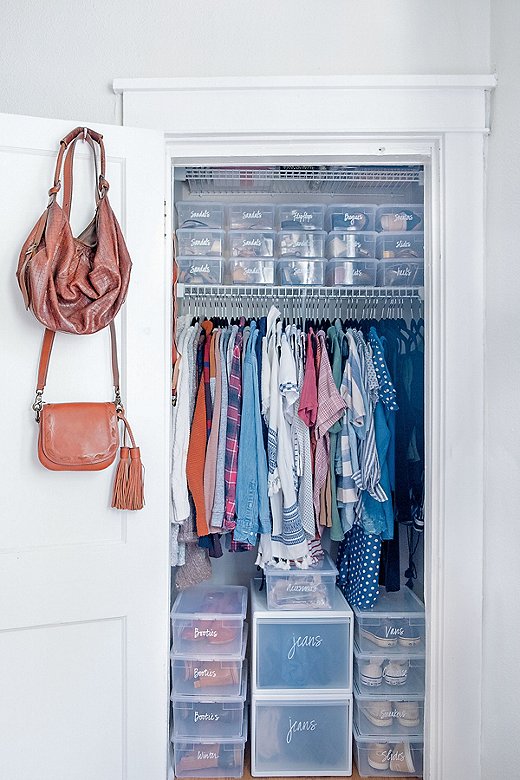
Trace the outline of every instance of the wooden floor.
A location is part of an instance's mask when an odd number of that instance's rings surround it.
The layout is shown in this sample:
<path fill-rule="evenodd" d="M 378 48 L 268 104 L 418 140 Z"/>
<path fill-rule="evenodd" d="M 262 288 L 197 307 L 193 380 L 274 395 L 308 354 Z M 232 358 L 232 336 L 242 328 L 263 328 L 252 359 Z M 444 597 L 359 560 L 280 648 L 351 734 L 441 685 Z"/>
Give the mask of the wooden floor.
<path fill-rule="evenodd" d="M 252 775 L 250 774 L 249 757 L 246 753 L 245 765 L 244 768 L 243 780 L 252 780 Z M 354 762 L 352 776 L 352 780 L 360 780 L 360 776 L 357 771 L 356 767 Z M 274 776 L 271 778 L 264 778 L 264 780 L 287 780 L 287 778 L 279 778 Z M 336 778 L 324 777 L 319 780 L 338 780 L 337 776 Z M 309 780 L 309 776 L 305 778 L 291 778 L 291 780 Z M 413 778 L 408 778 L 403 776 L 400 780 L 413 780 Z"/>

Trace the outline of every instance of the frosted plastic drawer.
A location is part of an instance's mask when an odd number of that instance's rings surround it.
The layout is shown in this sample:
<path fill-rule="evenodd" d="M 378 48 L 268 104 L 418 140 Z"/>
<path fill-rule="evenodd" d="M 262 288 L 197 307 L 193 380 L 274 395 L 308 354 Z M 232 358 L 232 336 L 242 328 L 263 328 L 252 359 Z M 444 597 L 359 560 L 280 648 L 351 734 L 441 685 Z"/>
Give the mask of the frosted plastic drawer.
<path fill-rule="evenodd" d="M 272 230 L 275 226 L 275 210 L 274 205 L 266 204 L 248 204 L 240 203 L 238 204 L 230 204 L 228 212 L 228 220 L 230 230 Z"/>
<path fill-rule="evenodd" d="M 377 269 L 377 260 L 361 260 L 333 259 L 328 261 L 326 279 L 327 284 L 331 286 L 374 286 L 376 283 Z"/>
<path fill-rule="evenodd" d="M 425 616 L 424 605 L 410 589 L 405 587 L 396 592 L 386 592 L 385 588 L 380 589 L 376 604 L 370 609 L 364 610 L 354 606 L 355 624 L 355 641 L 361 652 L 368 653 L 402 654 L 409 651 L 417 654 L 425 652 Z"/>
<path fill-rule="evenodd" d="M 376 230 L 386 232 L 388 231 L 395 232 L 424 231 L 424 208 L 422 204 L 389 204 L 379 206 L 376 213 Z"/>
<path fill-rule="evenodd" d="M 176 204 L 179 228 L 207 228 L 222 229 L 224 226 L 224 206 L 220 203 L 216 203 L 197 201 L 181 201 Z"/>
<path fill-rule="evenodd" d="M 208 257 L 192 257 L 178 257 L 176 260 L 179 270 L 178 281 L 185 284 L 219 284 L 222 282 L 223 268 L 223 262 L 222 258 Z"/>
<path fill-rule="evenodd" d="M 185 256 L 198 255 L 207 256 L 222 256 L 224 247 L 224 230 L 219 230 L 182 228 L 177 230 L 178 256 Z"/>
<path fill-rule="evenodd" d="M 174 737 L 190 738 L 209 737 L 213 739 L 230 738 L 237 738 L 241 736 L 243 729 L 243 723 L 247 690 L 247 668 L 243 674 L 240 694 L 236 697 L 222 696 L 195 697 L 176 693 L 172 693 L 173 723 L 173 731 Z"/>
<path fill-rule="evenodd" d="M 326 246 L 326 255 L 330 258 L 375 258 L 377 233 L 373 232 L 344 232 L 334 231 L 329 233 Z"/>
<path fill-rule="evenodd" d="M 392 695 L 405 696 L 411 694 L 424 696 L 425 662 L 424 655 L 420 657 L 411 654 L 393 655 L 385 655 L 385 652 L 360 653 L 354 645 L 354 681 L 361 693 L 375 697 L 382 695 Z"/>
<path fill-rule="evenodd" d="M 423 769 L 423 737 L 402 738 L 396 737 L 388 737 L 384 741 L 378 737 L 362 737 L 354 729 L 354 757 L 358 772 L 361 777 L 422 777 Z"/>
<path fill-rule="evenodd" d="M 381 698 L 358 694 L 357 688 L 354 695 L 354 723 L 360 735 L 380 737 L 384 740 L 396 736 L 422 736 L 424 728 L 424 697 L 404 697 L 396 696 Z"/>
<path fill-rule="evenodd" d="M 424 286 L 424 263 L 422 259 L 420 260 L 379 260 L 377 271 L 377 286 L 396 286 L 400 287 L 413 286 Z"/>
<path fill-rule="evenodd" d="M 211 740 L 202 735 L 198 739 L 190 738 L 172 737 L 174 753 L 174 773 L 177 778 L 193 777 L 202 778 L 217 778 L 221 777 L 230 778 L 242 778 L 244 767 L 244 750 L 248 729 L 247 713 L 243 723 L 243 732 L 238 738 L 220 738 L 216 740 Z"/>
<path fill-rule="evenodd" d="M 338 572 L 329 555 L 325 554 L 323 558 L 315 565 L 307 569 L 298 568 L 293 565 L 287 570 L 278 568 L 272 565 L 266 565 L 264 570 L 266 578 L 267 602 L 268 610 L 329 610 L 333 608 L 336 580 Z"/>
<path fill-rule="evenodd" d="M 246 614 L 247 600 L 247 589 L 242 586 L 218 586 L 207 585 L 190 588 L 181 592 L 174 603 L 171 614 L 173 655 L 177 657 L 197 657 L 204 656 L 213 657 L 221 655 L 229 657 L 242 657 L 243 623 Z"/>
<path fill-rule="evenodd" d="M 278 207 L 277 212 L 277 225 L 279 229 L 284 229 L 297 230 L 301 229 L 306 230 L 323 230 L 324 222 L 325 207 L 318 204 L 283 204 Z"/>
<path fill-rule="evenodd" d="M 274 284 L 275 276 L 275 261 L 272 259 L 254 259 L 253 258 L 231 258 L 227 264 L 227 279 L 230 284 L 265 285 L 270 285 Z"/>
<path fill-rule="evenodd" d="M 229 231 L 228 237 L 230 257 L 274 257 L 274 241 L 275 235 L 274 231 Z"/>
<path fill-rule="evenodd" d="M 368 204 L 335 204 L 327 208 L 326 219 L 327 229 L 333 231 L 374 231 L 375 227 L 375 222 L 376 206 Z"/>
<path fill-rule="evenodd" d="M 321 776 L 350 775 L 352 766 L 351 745 L 352 697 L 347 695 L 341 699 L 323 699 L 317 698 L 297 700 L 274 699 L 262 700 L 252 698 L 252 732 L 251 753 L 252 775 L 274 777 L 287 775 L 316 777 Z"/>
<path fill-rule="evenodd" d="M 382 233 L 377 236 L 376 247 L 376 256 L 381 259 L 403 258 L 407 259 L 412 258 L 424 258 L 424 232 L 410 232 L 408 233 Z"/>
<path fill-rule="evenodd" d="M 277 269 L 278 281 L 280 285 L 288 285 L 292 286 L 305 285 L 322 285 L 324 282 L 325 260 L 321 259 L 311 259 L 291 258 L 287 257 L 277 261 Z"/>
<path fill-rule="evenodd" d="M 222 696 L 236 697 L 240 694 L 244 670 L 244 661 L 247 638 L 247 626 L 244 631 L 241 657 L 204 656 L 195 654 L 191 657 L 178 658 L 171 653 L 171 676 L 172 694 L 178 694 L 196 696 Z"/>
<path fill-rule="evenodd" d="M 325 243 L 327 234 L 323 231 L 281 230 L 278 234 L 277 248 L 280 257 L 288 255 L 297 257 L 316 258 L 325 256 Z"/>
<path fill-rule="evenodd" d="M 346 615 L 342 617 L 326 618 L 286 618 L 277 617 L 256 619 L 256 629 L 254 667 L 256 671 L 254 686 L 255 692 L 302 691 L 318 690 L 332 692 L 350 691 L 352 687 L 351 672 L 351 617 Z"/>

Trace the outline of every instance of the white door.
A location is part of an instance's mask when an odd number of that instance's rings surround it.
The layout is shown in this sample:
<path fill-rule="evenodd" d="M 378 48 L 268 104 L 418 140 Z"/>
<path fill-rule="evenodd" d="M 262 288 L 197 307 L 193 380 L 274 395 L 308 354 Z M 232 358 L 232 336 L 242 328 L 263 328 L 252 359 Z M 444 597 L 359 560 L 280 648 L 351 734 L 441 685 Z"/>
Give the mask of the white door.
<path fill-rule="evenodd" d="M 118 321 L 123 394 L 146 469 L 146 508 L 139 512 L 119 512 L 108 508 L 113 468 L 98 473 L 58 473 L 45 470 L 36 459 L 37 424 L 31 411 L 43 327 L 25 310 L 15 277 L 18 254 L 25 237 L 45 207 L 60 139 L 79 123 L 0 114 L 0 284 L 1 386 L 0 420 L 0 778 L 12 780 L 165 780 L 167 763 L 169 556 L 168 547 L 168 411 L 169 359 L 167 290 L 163 214 L 165 175 L 163 136 L 159 133 L 112 126 L 92 125 L 105 136 L 110 200 L 123 229 L 134 264 L 127 303 Z M 57 334 L 45 396 L 48 401 L 112 399 L 108 332 L 85 337 Z M 72 218 L 76 234 L 92 215 L 94 182 L 88 144 L 78 145 Z"/>

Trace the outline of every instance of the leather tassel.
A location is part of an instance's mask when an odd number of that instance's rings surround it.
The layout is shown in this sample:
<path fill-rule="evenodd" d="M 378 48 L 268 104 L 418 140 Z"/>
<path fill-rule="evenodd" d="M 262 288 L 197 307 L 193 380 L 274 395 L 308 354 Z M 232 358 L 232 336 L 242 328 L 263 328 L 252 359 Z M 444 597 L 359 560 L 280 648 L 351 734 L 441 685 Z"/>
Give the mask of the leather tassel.
<path fill-rule="evenodd" d="M 137 446 L 130 426 L 122 411 L 118 411 L 118 417 L 125 425 L 125 437 L 127 432 L 131 443 L 131 447 L 126 447 L 126 437 L 123 441 L 124 446 L 120 448 L 121 459 L 116 472 L 114 486 L 112 508 L 124 510 L 141 510 L 144 505 L 144 469 L 140 455 L 140 450 Z"/>
<path fill-rule="evenodd" d="M 130 461 L 129 472 L 125 495 L 126 505 L 125 509 L 134 510 L 139 510 L 143 508 L 144 504 L 144 468 L 140 456 L 140 448 L 135 446 L 130 449 Z"/>
<path fill-rule="evenodd" d="M 120 449 L 120 459 L 116 471 L 114 482 L 111 507 L 118 509 L 126 509 L 126 496 L 129 476 L 130 464 L 130 448 L 123 446 Z"/>

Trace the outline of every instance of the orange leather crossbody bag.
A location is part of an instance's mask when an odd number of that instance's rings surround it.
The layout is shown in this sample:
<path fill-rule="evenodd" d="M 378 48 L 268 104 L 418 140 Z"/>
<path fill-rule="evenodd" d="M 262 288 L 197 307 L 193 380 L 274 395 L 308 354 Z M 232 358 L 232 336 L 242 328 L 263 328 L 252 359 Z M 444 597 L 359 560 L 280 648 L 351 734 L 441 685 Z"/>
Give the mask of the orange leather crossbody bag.
<path fill-rule="evenodd" d="M 139 449 L 136 445 L 131 429 L 125 416 L 120 394 L 116 336 L 114 324 L 110 323 L 110 330 L 112 353 L 112 369 L 115 397 L 114 401 L 104 402 L 44 403 L 43 396 L 46 383 L 51 353 L 56 333 L 46 328 L 41 350 L 36 393 L 33 409 L 36 413 L 36 420 L 39 424 L 38 457 L 43 466 L 53 471 L 95 471 L 105 469 L 114 462 L 119 446 L 119 423 L 124 425 L 124 437 L 114 483 L 112 507 L 119 509 L 141 509 L 144 504 L 143 471 Z M 131 443 L 130 447 L 125 444 L 127 432 Z"/>

